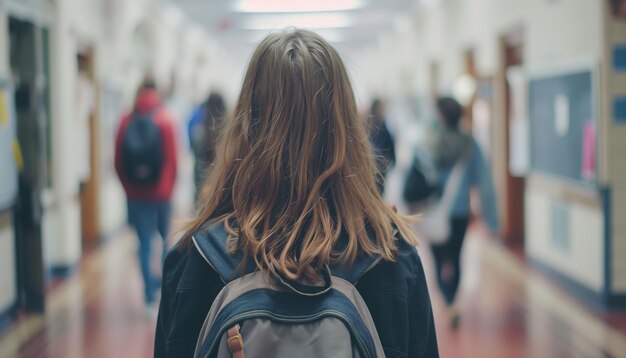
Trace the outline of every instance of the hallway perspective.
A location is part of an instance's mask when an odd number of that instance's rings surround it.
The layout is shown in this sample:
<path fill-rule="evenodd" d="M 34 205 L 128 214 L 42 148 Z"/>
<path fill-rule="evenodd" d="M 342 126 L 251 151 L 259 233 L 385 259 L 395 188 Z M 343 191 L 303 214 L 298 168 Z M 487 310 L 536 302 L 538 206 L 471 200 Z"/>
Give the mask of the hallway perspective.
<path fill-rule="evenodd" d="M 451 330 L 446 320 L 445 309 L 434 285 L 430 254 L 420 249 L 428 275 L 442 357 L 626 357 L 626 314 L 613 314 L 610 325 L 572 299 L 525 265 L 509 251 L 481 237 L 480 228 L 474 228 L 468 238 L 464 254 L 464 273 L 460 299 L 461 323 L 458 331 Z M 23 318 L 0 337 L 0 357 L 48 357 L 52 358 L 95 357 L 152 357 L 155 320 L 146 315 L 142 302 L 141 280 L 135 254 L 136 240 L 128 231 L 124 231 L 83 259 L 76 274 L 54 288 L 49 302 L 50 306 L 45 317 L 30 316 Z"/>

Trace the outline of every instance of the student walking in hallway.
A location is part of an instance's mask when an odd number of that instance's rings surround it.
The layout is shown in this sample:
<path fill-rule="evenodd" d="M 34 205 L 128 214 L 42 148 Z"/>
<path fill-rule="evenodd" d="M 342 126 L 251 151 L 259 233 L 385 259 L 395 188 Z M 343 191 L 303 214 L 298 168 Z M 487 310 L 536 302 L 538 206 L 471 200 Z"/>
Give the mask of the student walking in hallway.
<path fill-rule="evenodd" d="M 454 180 L 454 194 L 451 198 L 449 212 L 449 234 L 445 242 L 438 242 L 431 245 L 436 267 L 436 273 L 438 285 L 444 297 L 451 325 L 455 329 L 459 323 L 459 312 L 455 302 L 461 278 L 461 251 L 470 219 L 470 190 L 474 188 L 478 189 L 483 217 L 487 225 L 492 232 L 497 231 L 499 226 L 495 200 L 495 194 L 491 178 L 491 173 L 478 145 L 472 136 L 462 132 L 460 125 L 463 115 L 463 108 L 454 98 L 444 97 L 437 100 L 436 105 L 441 123 L 440 130 L 434 134 L 434 140 L 430 143 L 433 156 L 434 165 L 440 176 L 440 187 L 444 193 L 448 191 L 447 185 Z"/>
<path fill-rule="evenodd" d="M 417 241 L 406 219 L 384 201 L 376 186 L 374 157 L 363 120 L 358 116 L 355 100 L 345 67 L 336 50 L 317 34 L 299 29 L 269 35 L 256 49 L 250 62 L 239 98 L 218 145 L 215 165 L 202 189 L 198 204 L 198 217 L 188 224 L 184 237 L 168 255 L 164 270 L 164 284 L 156 332 L 155 357 L 214 357 L 243 356 L 244 350 L 260 357 L 346 357 L 369 356 L 438 357 L 438 347 L 430 300 L 421 261 L 415 247 Z"/>
<path fill-rule="evenodd" d="M 144 299 L 149 312 L 153 309 L 155 298 L 155 294 L 160 285 L 160 277 L 155 277 L 151 269 L 152 240 L 157 231 L 161 237 L 163 248 L 163 259 L 167 251 L 166 239 L 169 233 L 171 210 L 170 202 L 176 178 L 177 162 L 176 147 L 173 120 L 162 106 L 160 97 L 153 82 L 147 80 L 139 90 L 133 110 L 122 119 L 117 134 L 115 146 L 115 167 L 124 188 L 127 197 L 128 223 L 135 229 L 139 242 L 139 258 L 144 284 Z"/>

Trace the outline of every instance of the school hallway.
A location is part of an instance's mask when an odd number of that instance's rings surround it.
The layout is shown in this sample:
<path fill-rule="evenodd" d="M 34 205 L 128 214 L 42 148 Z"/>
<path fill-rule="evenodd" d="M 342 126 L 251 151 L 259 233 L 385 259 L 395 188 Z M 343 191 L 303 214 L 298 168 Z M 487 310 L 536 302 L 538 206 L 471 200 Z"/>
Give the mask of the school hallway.
<path fill-rule="evenodd" d="M 245 164 L 282 168 L 276 183 L 256 167 L 228 178 L 258 179 L 260 191 L 296 174 L 272 162 L 288 153 L 301 168 L 323 165 L 331 147 L 359 155 L 380 153 L 389 158 L 365 158 L 357 165 L 344 164 L 363 173 L 346 175 L 342 169 L 323 181 L 324 195 L 331 193 L 325 187 L 338 179 L 365 179 L 371 173 L 364 159 L 373 160 L 383 172 L 388 170 L 385 199 L 402 213 L 424 213 L 425 203 L 442 203 L 447 196 L 450 244 L 435 251 L 450 287 L 456 284 L 454 271 L 461 234 L 470 221 L 464 244 L 458 305 L 461 326 L 453 330 L 438 286 L 431 249 L 425 241 L 419 246 L 434 312 L 440 356 L 455 358 L 626 357 L 626 0 L 0 0 L 0 357 L 133 358 L 153 357 L 157 310 L 147 310 L 144 303 L 158 299 L 144 259 L 151 254 L 155 274 L 160 268 L 161 245 L 147 240 L 156 216 L 158 232 L 168 232 L 172 248 L 185 220 L 189 220 L 209 166 L 220 169 L 219 157 L 233 168 Z M 253 60 L 256 47 L 270 34 L 293 34 L 296 27 L 318 34 L 341 66 L 319 64 L 322 72 L 341 67 L 341 76 L 302 76 L 302 84 L 341 80 L 349 91 L 342 97 L 328 83 L 319 83 L 314 91 L 283 91 L 272 81 L 282 78 L 275 68 L 265 81 L 245 81 L 246 73 L 275 62 Z M 313 92 L 313 101 L 333 101 L 307 106 L 306 110 L 289 112 L 283 121 L 293 127 L 288 132 L 270 130 L 266 135 L 248 134 L 265 126 L 243 125 L 225 133 L 232 135 L 217 148 L 222 129 L 252 118 L 275 96 L 296 107 L 299 98 Z M 315 125 L 356 123 L 345 128 L 358 129 L 364 123 L 370 136 L 346 145 L 309 147 L 304 139 L 343 139 L 343 132 Z M 231 195 L 247 205 L 259 196 L 250 191 L 255 185 L 206 187 L 204 192 L 213 199 L 232 189 L 247 196 Z M 139 155 L 131 150 L 142 126 L 131 125 L 135 118 L 150 119 Z M 371 208 L 375 189 L 358 190 L 371 196 L 346 213 L 363 216 Z M 246 150 L 228 159 L 221 149 L 250 145 L 259 155 L 245 159 Z M 274 155 L 274 132 L 295 143 Z M 328 107 L 335 113 L 340 103 L 347 105 L 345 114 L 320 115 Z M 394 313 L 384 305 L 376 305 L 385 320 Z M 143 251 L 129 223 L 143 233 Z M 375 294 L 397 298 L 377 285 Z M 407 194 L 407 188 L 424 195 L 413 200 Z M 262 116 L 274 128 L 276 114 Z M 428 322 L 401 314 L 415 325 Z M 456 168 L 465 175 L 450 181 Z M 305 198 L 312 193 L 299 192 L 291 197 Z M 262 139 L 264 147 L 244 141 Z M 320 177 L 297 181 L 316 184 Z M 213 219 L 210 215 L 198 221 L 198 226 Z M 247 89 L 246 82 L 264 90 Z M 311 166 L 301 156 L 310 155 Z"/>
<path fill-rule="evenodd" d="M 441 357 L 507 357 L 626 357 L 626 314 L 610 314 L 605 317 L 573 300 L 536 271 L 529 269 L 519 256 L 493 242 L 489 242 L 482 236 L 480 227 L 475 226 L 468 236 L 463 256 L 463 276 L 460 298 L 461 324 L 457 331 L 451 330 L 446 319 L 446 311 L 433 280 L 430 254 L 420 249 L 428 275 L 429 286 L 433 303 Z M 117 234 L 100 247 L 87 254 L 74 275 L 51 288 L 48 308 L 44 317 L 30 316 L 21 318 L 0 337 L 0 357 L 44 358 L 107 357 L 150 357 L 153 352 L 155 319 L 148 316 L 143 306 L 141 278 L 136 253 L 136 240 L 130 231 L 124 230 Z"/>

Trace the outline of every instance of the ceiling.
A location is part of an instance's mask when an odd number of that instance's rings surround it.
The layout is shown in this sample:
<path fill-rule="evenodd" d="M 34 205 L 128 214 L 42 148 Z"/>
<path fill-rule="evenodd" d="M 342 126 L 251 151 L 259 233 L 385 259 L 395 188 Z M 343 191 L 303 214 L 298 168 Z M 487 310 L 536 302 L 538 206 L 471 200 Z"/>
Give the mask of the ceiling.
<path fill-rule="evenodd" d="M 418 0 L 169 0 L 181 8 L 185 15 L 204 28 L 212 38 L 217 40 L 221 48 L 235 53 L 248 52 L 264 37 L 269 33 L 290 26 L 310 29 L 319 33 L 342 51 L 354 51 L 378 43 L 382 37 L 409 22 L 409 18 Z"/>

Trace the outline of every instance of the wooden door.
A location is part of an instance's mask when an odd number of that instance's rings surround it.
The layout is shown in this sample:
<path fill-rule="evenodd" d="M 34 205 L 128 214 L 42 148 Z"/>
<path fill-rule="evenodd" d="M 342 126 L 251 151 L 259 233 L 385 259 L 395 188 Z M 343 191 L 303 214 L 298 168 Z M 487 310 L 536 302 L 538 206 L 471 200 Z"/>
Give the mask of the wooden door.
<path fill-rule="evenodd" d="M 100 158 L 98 137 L 99 129 L 97 115 L 99 93 L 95 77 L 94 62 L 94 53 L 91 48 L 84 46 L 79 46 L 80 51 L 77 55 L 78 74 L 77 79 L 77 94 L 78 98 L 77 105 L 77 121 L 87 121 L 85 133 L 88 137 L 85 149 L 88 153 L 87 175 L 83 174 L 81 178 L 80 189 L 82 241 L 84 249 L 92 247 L 98 242 L 101 232 L 99 217 L 99 198 Z"/>
<path fill-rule="evenodd" d="M 501 44 L 503 59 L 502 79 L 503 83 L 505 106 L 505 139 L 504 143 L 505 159 L 505 164 L 503 169 L 506 171 L 505 178 L 504 193 L 504 206 L 502 222 L 503 228 L 503 236 L 507 243 L 513 245 L 523 245 L 524 239 L 524 231 L 525 215 L 524 202 L 525 180 L 523 177 L 518 177 L 511 175 L 509 168 L 510 160 L 510 136 L 509 136 L 512 117 L 511 102 L 511 89 L 507 79 L 506 72 L 510 67 L 523 65 L 524 37 L 523 29 L 518 29 L 503 37 Z"/>
<path fill-rule="evenodd" d="M 464 56 L 465 68 L 465 74 L 471 77 L 474 81 L 478 82 L 477 70 L 475 64 L 475 57 L 473 49 L 470 49 L 465 52 Z M 468 133 L 472 133 L 473 129 L 473 110 L 475 94 L 466 105 L 465 110 L 463 128 Z"/>

